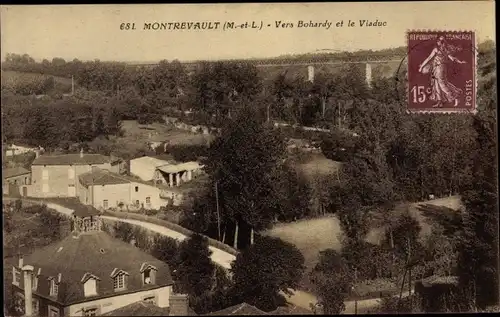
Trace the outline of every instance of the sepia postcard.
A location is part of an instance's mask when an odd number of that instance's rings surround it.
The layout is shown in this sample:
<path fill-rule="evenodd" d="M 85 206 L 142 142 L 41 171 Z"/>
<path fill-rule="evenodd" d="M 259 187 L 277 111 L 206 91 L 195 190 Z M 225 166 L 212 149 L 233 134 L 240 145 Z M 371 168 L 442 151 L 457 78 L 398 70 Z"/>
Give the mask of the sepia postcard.
<path fill-rule="evenodd" d="M 491 1 L 390 1 L 383 2 L 180 4 L 1 5 L 1 104 L 4 315 L 9 316 L 156 316 L 301 315 L 499 312 L 497 89 L 495 3 Z"/>

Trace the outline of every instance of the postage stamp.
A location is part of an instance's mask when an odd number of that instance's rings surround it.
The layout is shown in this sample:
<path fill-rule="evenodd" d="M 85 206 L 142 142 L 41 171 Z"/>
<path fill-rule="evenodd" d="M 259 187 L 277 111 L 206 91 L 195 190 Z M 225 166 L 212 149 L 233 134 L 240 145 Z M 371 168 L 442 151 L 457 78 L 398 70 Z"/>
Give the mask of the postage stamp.
<path fill-rule="evenodd" d="M 411 31 L 407 33 L 408 73 L 408 102 L 407 107 L 409 112 L 433 112 L 442 113 L 459 112 L 474 113 L 476 109 L 476 52 L 475 33 L 471 31 Z"/>

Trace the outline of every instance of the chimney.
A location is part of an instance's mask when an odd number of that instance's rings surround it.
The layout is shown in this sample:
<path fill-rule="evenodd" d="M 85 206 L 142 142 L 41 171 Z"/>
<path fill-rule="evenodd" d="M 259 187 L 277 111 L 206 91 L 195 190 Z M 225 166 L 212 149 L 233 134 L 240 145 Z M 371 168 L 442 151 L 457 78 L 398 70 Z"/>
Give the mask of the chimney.
<path fill-rule="evenodd" d="M 25 308 L 25 316 L 28 317 L 33 315 L 32 304 L 32 277 L 34 269 L 34 267 L 30 265 L 25 265 L 22 269 L 24 276 L 24 284 Z"/>
<path fill-rule="evenodd" d="M 189 303 L 187 294 L 171 294 L 169 299 L 170 305 L 170 311 L 169 315 L 172 316 L 187 316 L 189 315 L 188 310 Z"/>
<path fill-rule="evenodd" d="M 84 154 L 83 148 L 81 148 L 80 153 L 80 158 L 83 158 Z"/>
<path fill-rule="evenodd" d="M 36 151 L 35 149 L 35 154 L 36 158 L 39 158 L 40 154 L 40 150 L 38 148 Z"/>
<path fill-rule="evenodd" d="M 19 255 L 18 266 L 21 270 L 22 269 L 24 264 L 23 261 L 23 255 L 21 254 Z"/>

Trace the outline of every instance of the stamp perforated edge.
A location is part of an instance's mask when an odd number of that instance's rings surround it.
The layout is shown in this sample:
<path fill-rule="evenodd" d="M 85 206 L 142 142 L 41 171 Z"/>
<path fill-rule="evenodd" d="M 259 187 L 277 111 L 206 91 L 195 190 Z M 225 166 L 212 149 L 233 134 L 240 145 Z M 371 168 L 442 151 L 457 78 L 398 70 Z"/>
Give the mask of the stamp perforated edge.
<path fill-rule="evenodd" d="M 415 109 L 409 109 L 407 103 L 406 108 L 406 114 L 430 114 L 434 113 L 443 114 L 470 114 L 474 115 L 477 114 L 478 101 L 477 97 L 478 87 L 478 61 L 477 63 L 478 55 L 478 47 L 477 30 L 474 29 L 470 30 L 459 30 L 451 31 L 435 29 L 407 29 L 405 33 L 405 40 L 407 50 L 409 47 L 409 34 L 412 32 L 436 32 L 457 33 L 472 32 L 474 36 L 473 45 L 474 52 L 473 79 L 475 83 L 474 98 L 474 106 L 472 110 L 466 109 L 459 109 L 455 110 L 451 109 L 440 110 L 432 108 L 427 108 L 419 110 Z M 408 99 L 410 91 L 409 86 L 409 81 L 407 78 L 406 83 L 406 96 Z M 408 77 L 409 69 L 409 58 L 407 58 L 407 75 Z M 408 51 L 406 56 L 409 56 Z"/>

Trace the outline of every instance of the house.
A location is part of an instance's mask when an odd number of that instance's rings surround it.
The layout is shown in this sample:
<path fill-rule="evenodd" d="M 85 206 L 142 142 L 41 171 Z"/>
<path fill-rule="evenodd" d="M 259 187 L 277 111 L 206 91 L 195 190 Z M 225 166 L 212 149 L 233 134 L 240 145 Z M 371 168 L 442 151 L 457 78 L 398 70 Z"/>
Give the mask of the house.
<path fill-rule="evenodd" d="M 141 157 L 130 160 L 129 166 L 130 168 L 130 174 L 134 176 L 138 177 L 144 181 L 149 181 L 153 180 L 155 171 L 157 167 L 163 166 L 171 164 L 171 162 L 163 160 L 148 156 Z"/>
<path fill-rule="evenodd" d="M 32 177 L 32 184 L 28 187 L 29 196 L 38 197 L 77 197 L 78 187 L 79 186 L 78 177 L 82 174 L 90 171 L 94 168 L 106 169 L 114 172 L 119 173 L 120 167 L 117 160 L 111 158 L 100 154 L 87 154 L 82 151 L 78 154 L 50 155 L 44 155 L 40 156 L 34 160 L 31 167 Z"/>
<path fill-rule="evenodd" d="M 191 181 L 196 176 L 201 174 L 203 166 L 198 163 L 199 162 L 188 162 L 177 164 L 172 164 L 159 166 L 155 168 L 154 172 L 153 181 L 157 184 L 165 184 L 169 186 L 169 187 L 180 186 L 182 183 Z"/>
<path fill-rule="evenodd" d="M 32 147 L 12 144 L 6 147 L 2 150 L 5 152 L 5 156 L 9 157 L 18 155 L 31 152 L 38 153 L 42 152 L 44 148 L 40 147 Z"/>
<path fill-rule="evenodd" d="M 12 290 L 17 308 L 26 316 L 98 316 L 140 301 L 152 303 L 160 308 L 170 308 L 173 281 L 168 265 L 132 245 L 112 237 L 101 230 L 102 224 L 98 211 L 92 208 L 75 210 L 71 222 L 72 231 L 66 238 L 42 248 L 27 256 L 20 256 L 18 264 L 12 268 Z"/>
<path fill-rule="evenodd" d="M 93 171 L 79 175 L 78 196 L 81 203 L 87 204 L 99 209 L 119 208 L 134 209 L 144 208 L 147 209 L 158 209 L 169 204 L 169 200 L 161 197 L 161 189 L 151 182 L 146 182 L 136 178 L 111 172 L 107 170 L 95 168 Z"/>
<path fill-rule="evenodd" d="M 23 185 L 31 185 L 31 172 L 23 167 L 16 167 L 10 168 L 2 169 L 2 180 L 3 194 L 10 195 L 19 195 L 19 189 L 22 188 L 22 192 L 25 197 L 27 194 L 27 187 Z"/>

